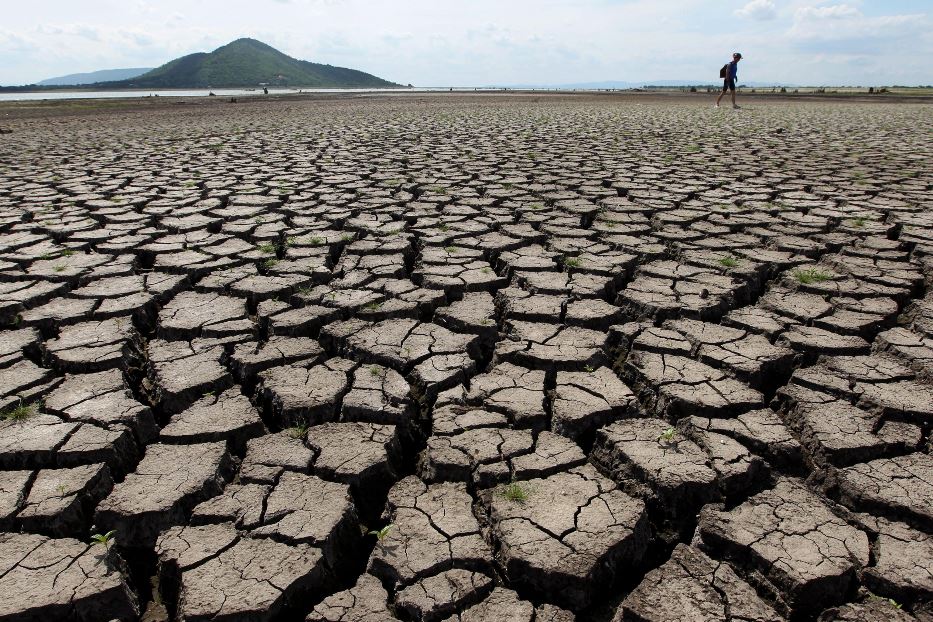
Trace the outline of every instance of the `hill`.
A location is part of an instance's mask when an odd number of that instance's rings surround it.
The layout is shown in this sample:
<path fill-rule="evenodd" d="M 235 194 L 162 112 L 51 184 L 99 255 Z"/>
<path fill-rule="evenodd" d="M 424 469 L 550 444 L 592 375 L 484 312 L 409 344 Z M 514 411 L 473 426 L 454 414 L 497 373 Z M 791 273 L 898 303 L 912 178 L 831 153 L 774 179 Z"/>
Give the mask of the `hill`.
<path fill-rule="evenodd" d="M 36 85 L 43 86 L 54 86 L 85 85 L 99 82 L 125 80 L 136 77 L 152 70 L 152 68 L 126 68 L 124 69 L 116 69 L 102 70 L 91 72 L 70 74 L 63 76 L 55 77 L 40 81 Z"/>
<path fill-rule="evenodd" d="M 166 88 L 255 87 L 261 85 L 299 87 L 398 87 L 398 85 L 361 71 L 295 59 L 257 40 L 242 37 L 209 53 L 195 53 L 178 58 L 137 77 L 95 85 L 113 88 Z"/>

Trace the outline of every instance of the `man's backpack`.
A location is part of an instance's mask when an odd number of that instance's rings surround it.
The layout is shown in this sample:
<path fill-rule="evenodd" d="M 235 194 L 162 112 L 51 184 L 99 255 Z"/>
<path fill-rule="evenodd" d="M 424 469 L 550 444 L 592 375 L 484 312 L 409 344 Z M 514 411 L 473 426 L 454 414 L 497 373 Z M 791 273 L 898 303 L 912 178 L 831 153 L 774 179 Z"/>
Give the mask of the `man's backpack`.
<path fill-rule="evenodd" d="M 720 68 L 719 77 L 722 78 L 726 78 L 728 74 L 729 66 L 728 62 L 727 64 L 723 65 L 721 69 Z"/>

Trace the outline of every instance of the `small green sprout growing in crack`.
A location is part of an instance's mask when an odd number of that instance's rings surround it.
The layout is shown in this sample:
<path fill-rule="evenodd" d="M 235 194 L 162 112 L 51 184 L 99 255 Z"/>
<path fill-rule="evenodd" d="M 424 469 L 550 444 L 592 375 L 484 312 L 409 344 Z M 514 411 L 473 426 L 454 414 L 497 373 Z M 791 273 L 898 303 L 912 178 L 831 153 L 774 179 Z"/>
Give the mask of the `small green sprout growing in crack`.
<path fill-rule="evenodd" d="M 582 262 L 581 258 L 575 257 L 572 257 L 565 259 L 564 264 L 569 267 L 575 268 L 580 266 Z"/>
<path fill-rule="evenodd" d="M 287 429 L 287 433 L 290 438 L 297 440 L 303 440 L 308 431 L 308 427 L 306 424 L 302 424 Z"/>
<path fill-rule="evenodd" d="M 864 227 L 867 222 L 867 217 L 856 217 L 849 222 L 854 227 L 860 228 Z"/>
<path fill-rule="evenodd" d="M 445 252 L 449 254 L 453 254 L 457 253 L 457 247 L 450 245 L 452 246 L 448 246 L 444 247 Z"/>
<path fill-rule="evenodd" d="M 262 262 L 262 265 L 264 269 L 270 269 L 275 266 L 278 262 L 278 260 L 274 258 L 268 258 Z"/>
<path fill-rule="evenodd" d="M 902 609 L 903 605 L 892 598 L 887 598 L 878 595 L 870 591 L 868 594 L 870 600 L 875 601 L 886 601 L 893 607 L 897 609 Z"/>
<path fill-rule="evenodd" d="M 56 272 L 63 272 L 66 268 L 66 266 L 60 264 L 53 266 L 53 270 Z"/>
<path fill-rule="evenodd" d="M 736 266 L 739 264 L 739 260 L 736 257 L 729 255 L 719 258 L 718 263 L 724 267 L 731 268 Z"/>
<path fill-rule="evenodd" d="M 72 256 L 77 252 L 73 249 L 68 248 L 68 249 L 63 250 L 61 254 L 62 254 L 63 257 L 68 257 Z"/>
<path fill-rule="evenodd" d="M 674 439 L 676 435 L 676 429 L 673 427 L 669 427 L 660 433 L 657 440 L 659 444 L 664 443 L 664 444 L 671 443 Z"/>
<path fill-rule="evenodd" d="M 256 248 L 261 252 L 267 254 L 273 254 L 276 252 L 276 248 L 274 244 L 270 243 L 263 243 Z"/>
<path fill-rule="evenodd" d="M 116 532 L 114 529 L 103 534 L 95 534 L 91 535 L 91 540 L 95 543 L 102 544 L 106 547 L 109 548 L 111 542 L 115 542 L 114 536 Z"/>
<path fill-rule="evenodd" d="M 487 267 L 483 267 L 480 271 L 484 274 L 489 274 L 492 272 L 491 268 Z"/>
<path fill-rule="evenodd" d="M 390 523 L 380 529 L 367 531 L 367 535 L 372 535 L 376 536 L 378 542 L 382 542 L 386 538 L 390 532 L 394 528 L 394 524 Z"/>
<path fill-rule="evenodd" d="M 64 497 L 67 496 L 68 492 L 68 487 L 63 484 L 59 485 L 56 489 L 58 492 L 60 497 Z"/>
<path fill-rule="evenodd" d="M 808 268 L 806 269 L 797 269 L 793 271 L 793 277 L 799 282 L 803 284 L 820 283 L 829 280 L 832 276 L 815 268 Z"/>
<path fill-rule="evenodd" d="M 518 503 L 524 503 L 528 498 L 528 492 L 517 482 L 511 482 L 504 487 L 500 493 L 505 499 Z"/>
<path fill-rule="evenodd" d="M 376 377 L 378 377 L 382 375 L 382 370 L 379 366 L 375 365 L 370 365 L 369 369 L 371 376 Z"/>

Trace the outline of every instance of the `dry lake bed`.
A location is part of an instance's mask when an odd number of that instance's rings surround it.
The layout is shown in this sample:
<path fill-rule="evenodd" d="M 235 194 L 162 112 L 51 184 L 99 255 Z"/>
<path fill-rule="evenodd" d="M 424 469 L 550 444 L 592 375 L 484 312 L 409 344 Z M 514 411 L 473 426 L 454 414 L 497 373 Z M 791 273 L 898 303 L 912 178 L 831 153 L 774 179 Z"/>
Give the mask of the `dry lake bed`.
<path fill-rule="evenodd" d="M 343 622 L 797 621 L 904 622 L 933 619 L 933 163 L 933 105 L 745 97 L 743 110 L 714 110 L 709 96 L 486 94 L 459 93 L 277 98 L 3 104 L 0 117 L 0 620 L 292 621 Z"/>

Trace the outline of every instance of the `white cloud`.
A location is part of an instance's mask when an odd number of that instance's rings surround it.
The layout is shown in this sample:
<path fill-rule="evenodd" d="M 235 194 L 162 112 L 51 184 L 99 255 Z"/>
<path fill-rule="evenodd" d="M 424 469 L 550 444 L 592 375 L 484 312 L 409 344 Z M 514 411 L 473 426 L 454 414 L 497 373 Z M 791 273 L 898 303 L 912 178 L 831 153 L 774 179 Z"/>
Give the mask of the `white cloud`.
<path fill-rule="evenodd" d="M 774 20 L 777 16 L 777 11 L 773 0 L 752 0 L 743 7 L 734 11 L 735 15 L 742 18 L 746 18 L 761 21 Z"/>
<path fill-rule="evenodd" d="M 845 4 L 825 6 L 820 7 L 814 6 L 801 7 L 795 13 L 796 20 L 821 19 L 835 19 L 854 18 L 861 17 L 862 13 L 855 7 Z"/>
<path fill-rule="evenodd" d="M 922 32 L 928 25 L 928 20 L 925 14 L 911 14 L 867 16 L 855 7 L 845 4 L 826 6 L 807 6 L 797 9 L 794 15 L 794 21 L 787 34 L 793 40 L 820 42 L 842 41 L 863 42 L 881 39 L 902 40 L 916 32 Z"/>

